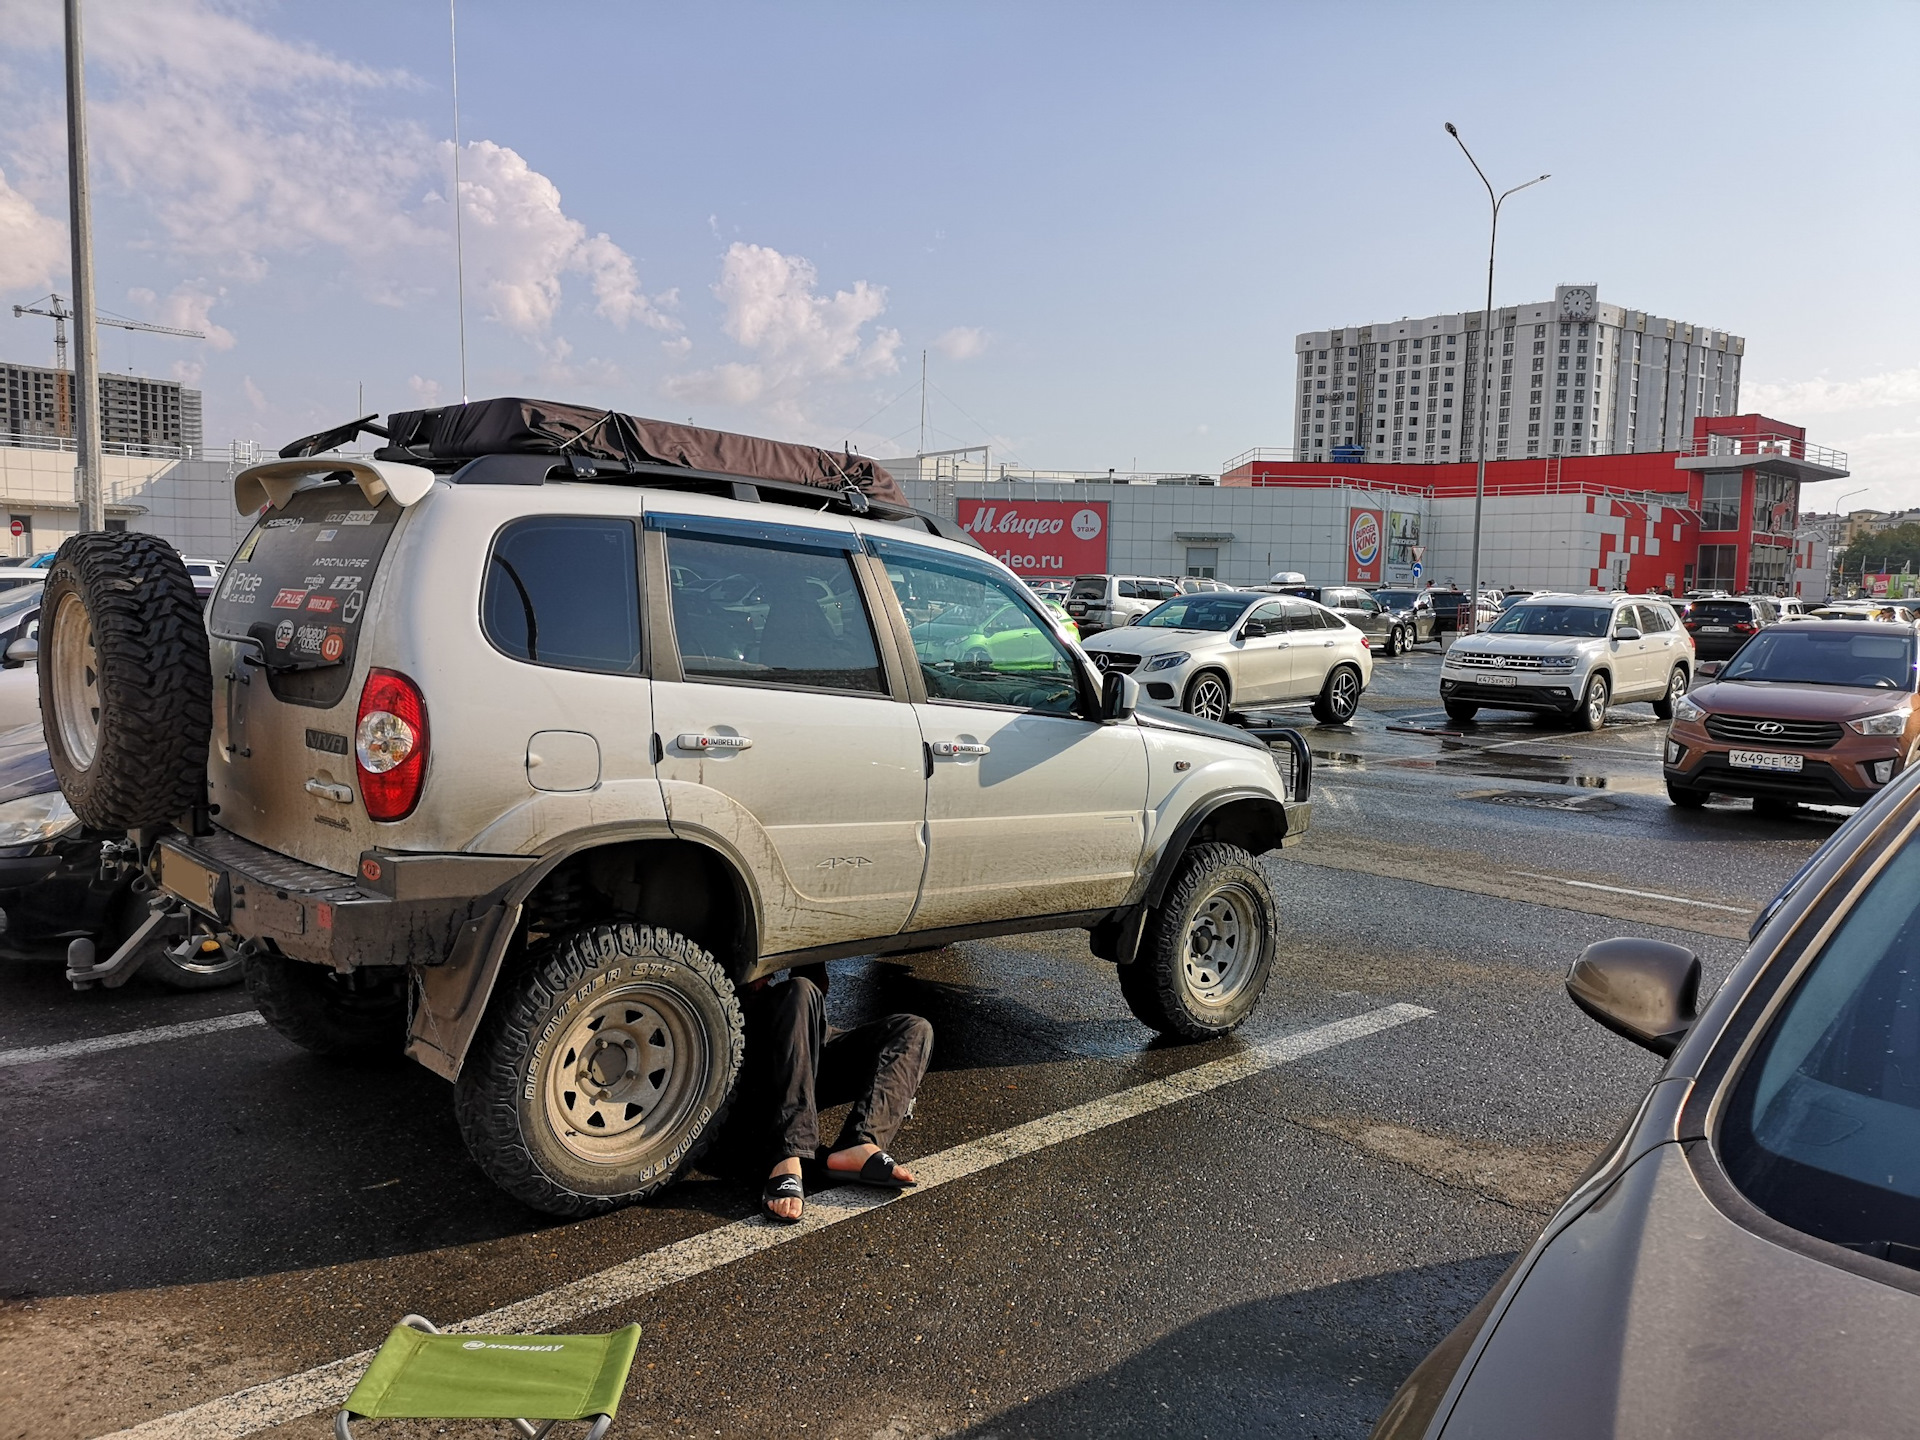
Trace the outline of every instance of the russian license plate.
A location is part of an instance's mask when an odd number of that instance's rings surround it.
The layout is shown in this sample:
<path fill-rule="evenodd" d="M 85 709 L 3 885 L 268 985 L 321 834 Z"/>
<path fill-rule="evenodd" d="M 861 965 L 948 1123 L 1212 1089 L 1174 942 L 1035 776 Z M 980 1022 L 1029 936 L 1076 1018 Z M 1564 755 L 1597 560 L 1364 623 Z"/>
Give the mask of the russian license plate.
<path fill-rule="evenodd" d="M 1504 674 L 1490 674 L 1478 678 L 1480 682 L 1492 686 L 1513 686 L 1517 684 L 1516 677 Z"/>
<path fill-rule="evenodd" d="M 1738 750 L 1731 750 L 1728 755 L 1728 762 L 1731 767 L 1755 770 L 1798 773 L 1803 769 L 1803 757 L 1797 754 Z"/>
<path fill-rule="evenodd" d="M 1729 633 L 1730 627 L 1722 625 L 1721 626 L 1711 625 L 1702 625 L 1700 628 L 1703 633 L 1716 634 L 1724 634 Z"/>
<path fill-rule="evenodd" d="M 1085 601 L 1070 601 L 1066 607 L 1070 615 L 1077 618 L 1084 616 L 1087 612 L 1088 607 Z"/>

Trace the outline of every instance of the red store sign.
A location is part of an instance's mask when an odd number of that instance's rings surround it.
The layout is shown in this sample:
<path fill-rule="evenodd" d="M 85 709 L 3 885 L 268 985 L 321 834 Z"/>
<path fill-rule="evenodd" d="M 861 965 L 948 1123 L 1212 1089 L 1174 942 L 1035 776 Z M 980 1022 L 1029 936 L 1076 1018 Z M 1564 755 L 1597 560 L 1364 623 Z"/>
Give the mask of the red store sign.
<path fill-rule="evenodd" d="M 961 500 L 958 504 L 958 523 L 985 549 L 1023 577 L 1069 576 L 1105 572 L 1108 567 L 1108 502 L 1090 501 L 990 500 Z"/>

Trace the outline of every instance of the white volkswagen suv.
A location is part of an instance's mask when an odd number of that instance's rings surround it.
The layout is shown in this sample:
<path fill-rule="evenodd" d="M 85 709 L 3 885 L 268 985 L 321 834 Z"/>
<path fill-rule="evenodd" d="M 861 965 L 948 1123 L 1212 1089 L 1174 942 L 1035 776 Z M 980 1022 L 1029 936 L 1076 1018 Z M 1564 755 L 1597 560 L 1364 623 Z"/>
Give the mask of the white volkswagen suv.
<path fill-rule="evenodd" d="M 1182 710 L 1208 720 L 1225 720 L 1233 710 L 1310 698 L 1315 717 L 1323 723 L 1343 724 L 1351 719 L 1371 678 L 1371 654 L 1366 636 L 1331 610 L 1303 598 L 1242 592 L 1184 595 L 1163 603 L 1130 625 L 1094 635 L 1084 647 L 1101 671 L 1134 675 L 1148 703 Z"/>
<path fill-rule="evenodd" d="M 1666 600 L 1656 596 L 1540 593 L 1511 606 L 1482 632 L 1458 639 L 1445 655 L 1440 685 L 1447 716 L 1458 722 L 1471 721 L 1482 707 L 1524 710 L 1561 716 L 1585 731 L 1602 728 L 1610 704 L 1648 700 L 1658 718 L 1672 719 L 1675 704 L 1686 692 L 1696 664 L 1693 643 Z"/>

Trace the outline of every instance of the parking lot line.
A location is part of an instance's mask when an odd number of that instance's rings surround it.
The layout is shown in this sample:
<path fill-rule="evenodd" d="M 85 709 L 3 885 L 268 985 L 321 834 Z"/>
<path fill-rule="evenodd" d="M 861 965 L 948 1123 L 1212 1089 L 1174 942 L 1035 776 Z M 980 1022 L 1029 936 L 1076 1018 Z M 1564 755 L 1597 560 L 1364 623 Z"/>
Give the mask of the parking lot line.
<path fill-rule="evenodd" d="M 1566 878 L 1516 870 L 1510 873 L 1523 877 L 1547 880 L 1569 886 L 1656 900 L 1676 904 L 1718 910 L 1737 915 L 1749 915 L 1754 907 L 1737 907 L 1695 899 Z"/>
<path fill-rule="evenodd" d="M 911 1162 L 921 1184 L 900 1196 L 848 1187 L 808 1197 L 805 1220 L 794 1226 L 774 1226 L 756 1217 L 720 1226 L 542 1293 L 443 1328 L 461 1333 L 541 1332 L 636 1299 L 768 1249 L 806 1237 L 889 1204 L 904 1204 L 935 1188 L 1283 1065 L 1433 1015 L 1430 1009 L 1400 1002 L 1304 1031 L 1252 1044 L 1238 1053 L 1004 1130 Z M 230 1440 L 337 1406 L 376 1353 L 370 1349 L 309 1370 L 232 1393 L 113 1433 L 101 1440 Z"/>
<path fill-rule="evenodd" d="M 0 1051 L 0 1068 L 74 1058 L 129 1047 L 247 1028 L 264 1024 L 262 1016 L 255 1010 L 241 1013 L 66 1042 Z"/>

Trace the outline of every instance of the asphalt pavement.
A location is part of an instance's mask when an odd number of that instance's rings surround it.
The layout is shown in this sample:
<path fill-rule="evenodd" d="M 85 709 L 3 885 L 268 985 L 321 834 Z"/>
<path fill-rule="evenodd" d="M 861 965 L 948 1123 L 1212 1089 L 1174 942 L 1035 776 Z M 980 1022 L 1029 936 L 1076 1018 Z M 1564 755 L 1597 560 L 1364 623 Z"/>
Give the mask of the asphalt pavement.
<path fill-rule="evenodd" d="M 1319 759 L 1312 835 L 1267 862 L 1280 904 L 1281 964 L 1261 1009 L 1235 1038 L 1191 1048 L 1152 1041 L 1078 931 L 963 945 L 908 960 L 836 962 L 830 1004 L 837 1021 L 912 1009 L 936 1025 L 934 1065 L 896 1151 L 942 1182 L 880 1204 L 821 1192 L 811 1224 L 770 1242 L 723 1154 L 657 1202 L 585 1222 L 555 1225 L 496 1193 L 463 1154 L 444 1084 L 412 1064 L 343 1065 L 312 1058 L 252 1023 L 244 993 L 176 995 L 137 979 L 123 991 L 71 994 L 54 966 L 0 970 L 0 1438 L 278 1434 L 321 1440 L 353 1367 L 308 1373 L 368 1349 L 408 1310 L 446 1324 L 502 1310 L 583 1331 L 639 1321 L 645 1334 L 615 1434 L 1363 1436 L 1399 1380 L 1493 1282 L 1632 1109 L 1659 1062 L 1575 1013 L 1560 982 L 1581 946 L 1617 934 L 1653 934 L 1695 947 L 1715 984 L 1738 957 L 1748 919 L 1841 818 L 1833 811 L 1762 821 L 1744 803 L 1677 811 L 1659 785 L 1660 725 L 1645 706 L 1624 706 L 1593 736 L 1486 712 L 1475 726 L 1450 725 L 1437 703 L 1438 653 L 1383 660 L 1352 727 L 1306 727 Z M 492 1429 L 390 1422 L 380 1433 L 413 1438 Z"/>

